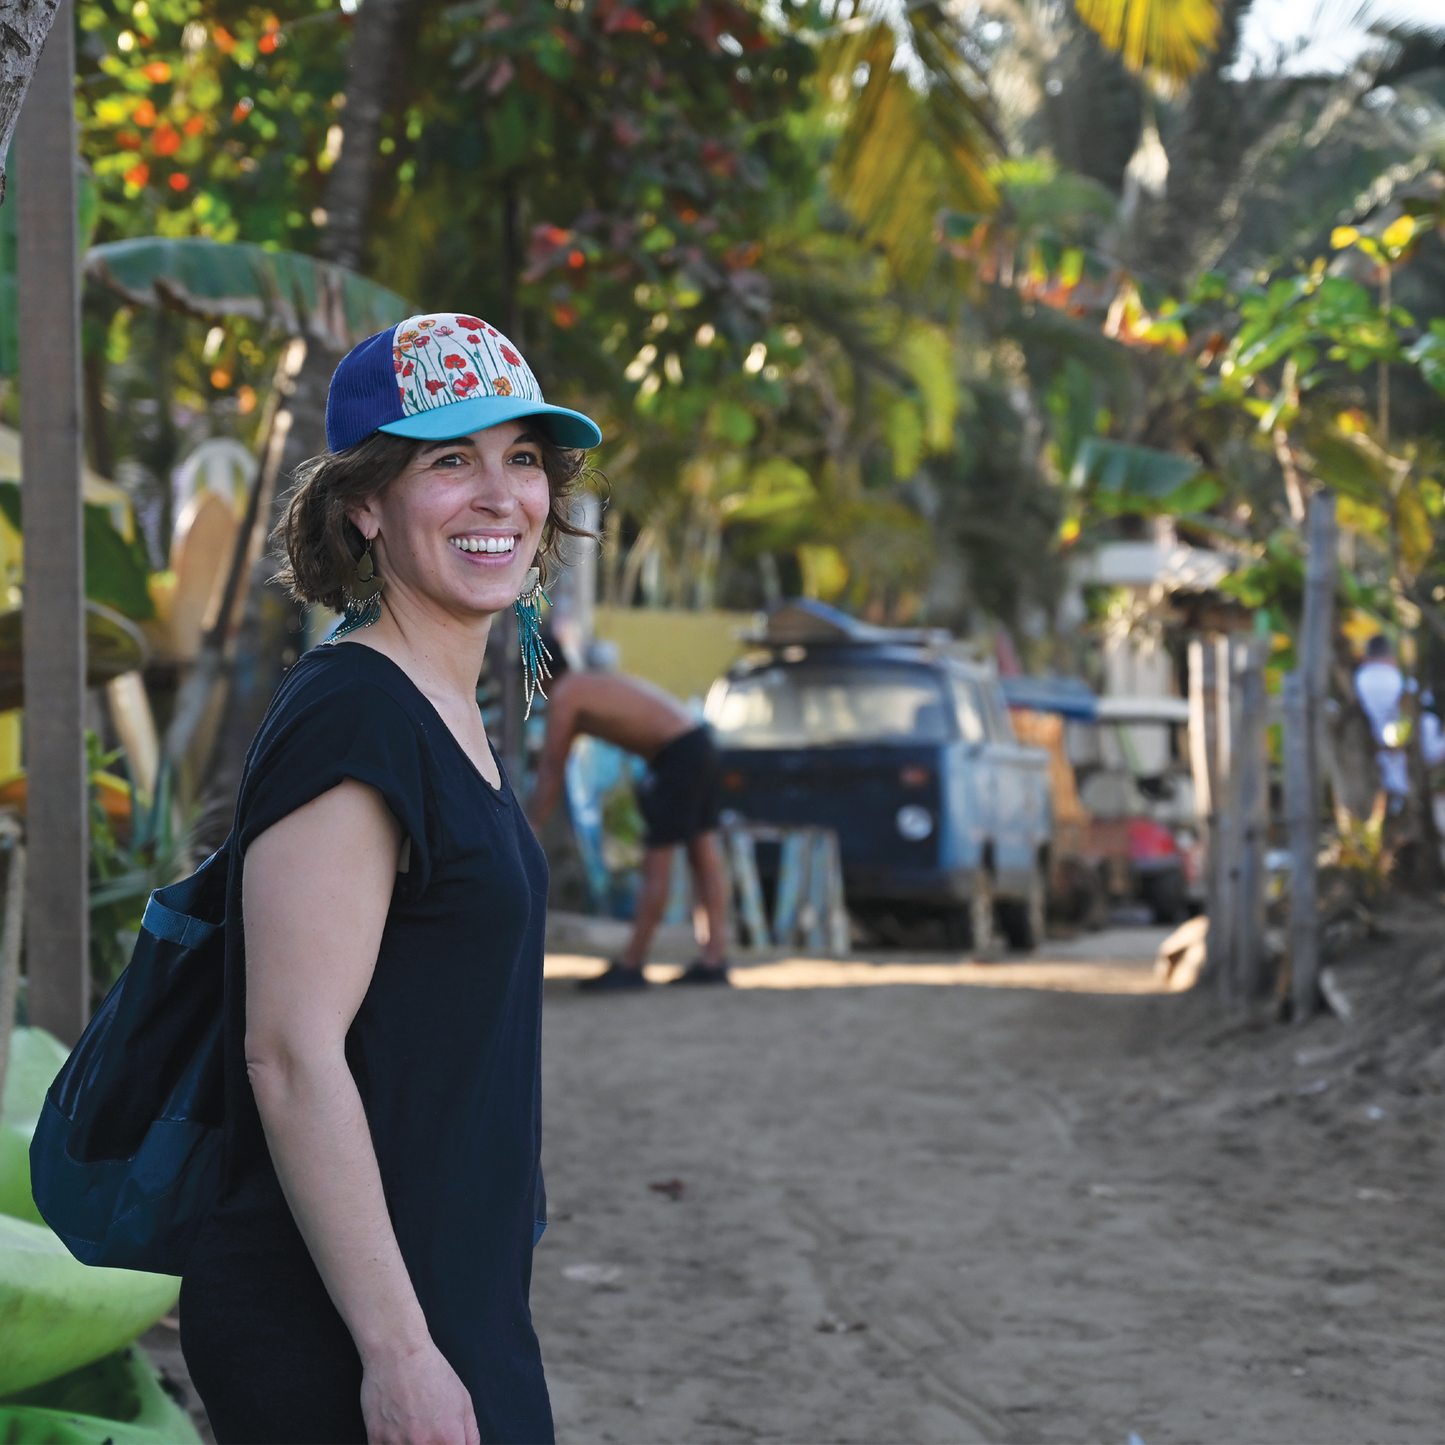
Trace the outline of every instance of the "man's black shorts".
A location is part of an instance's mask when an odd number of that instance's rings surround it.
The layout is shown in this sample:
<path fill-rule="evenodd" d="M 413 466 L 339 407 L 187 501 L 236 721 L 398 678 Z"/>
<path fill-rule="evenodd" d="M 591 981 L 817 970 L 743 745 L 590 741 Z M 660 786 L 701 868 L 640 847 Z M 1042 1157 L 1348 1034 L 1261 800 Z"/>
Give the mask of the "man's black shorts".
<path fill-rule="evenodd" d="M 658 753 L 637 788 L 637 802 L 647 827 L 646 846 L 652 848 L 684 843 L 717 827 L 720 807 L 718 755 L 707 728 L 703 726 L 673 739 Z"/>

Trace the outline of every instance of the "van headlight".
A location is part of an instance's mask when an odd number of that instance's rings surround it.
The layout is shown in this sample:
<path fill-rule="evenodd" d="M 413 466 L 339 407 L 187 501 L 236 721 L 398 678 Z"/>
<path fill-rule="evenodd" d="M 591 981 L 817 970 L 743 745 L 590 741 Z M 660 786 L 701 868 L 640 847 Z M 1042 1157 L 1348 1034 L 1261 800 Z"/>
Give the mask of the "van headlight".
<path fill-rule="evenodd" d="M 905 840 L 915 842 L 922 841 L 931 835 L 934 825 L 933 817 L 927 808 L 914 804 L 899 807 L 895 817 L 896 826 L 899 833 Z"/>

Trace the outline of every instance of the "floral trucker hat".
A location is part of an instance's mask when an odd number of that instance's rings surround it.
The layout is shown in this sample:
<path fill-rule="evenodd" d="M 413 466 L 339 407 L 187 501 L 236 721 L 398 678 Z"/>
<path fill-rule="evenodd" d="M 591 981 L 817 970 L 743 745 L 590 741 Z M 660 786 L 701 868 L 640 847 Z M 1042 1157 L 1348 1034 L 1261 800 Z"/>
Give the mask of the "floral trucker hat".
<path fill-rule="evenodd" d="M 327 440 L 333 454 L 352 447 L 376 430 L 426 440 L 448 440 L 520 417 L 545 416 L 549 436 L 560 446 L 585 449 L 601 444 L 600 429 L 582 413 L 547 404 L 535 377 L 518 350 L 493 327 L 475 316 L 453 312 L 416 315 L 358 344 L 340 361 L 329 386 L 326 415 Z"/>

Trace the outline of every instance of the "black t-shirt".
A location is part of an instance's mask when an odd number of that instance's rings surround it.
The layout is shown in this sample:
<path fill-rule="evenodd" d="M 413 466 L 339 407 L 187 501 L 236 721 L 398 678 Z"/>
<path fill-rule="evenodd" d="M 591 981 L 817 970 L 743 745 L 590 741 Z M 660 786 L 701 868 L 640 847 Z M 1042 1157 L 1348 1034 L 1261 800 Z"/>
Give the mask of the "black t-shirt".
<path fill-rule="evenodd" d="M 244 1064 L 245 988 L 240 869 L 248 843 L 273 824 L 349 777 L 376 788 L 410 840 L 405 872 L 398 873 L 372 980 L 346 1039 L 346 1054 L 363 1101 L 397 1239 L 434 1340 L 471 1391 L 483 1440 L 550 1441 L 550 1408 L 527 1301 L 535 1225 L 543 1216 L 540 1168 L 540 1038 L 544 930 L 548 885 L 546 861 L 505 778 L 500 789 L 490 787 L 430 703 L 395 663 L 366 645 L 340 642 L 308 652 L 287 676 L 251 748 L 237 809 L 229 893 L 226 1004 L 227 1140 L 224 1194 L 191 1262 L 210 1278 L 236 1280 L 240 1266 L 268 1269 L 267 1238 L 296 1233 L 270 1158 Z M 297 1310 L 299 1295 L 277 1281 L 277 1309 Z M 295 1252 L 277 1247 L 275 1269 L 295 1269 Z M 246 1282 L 245 1294 L 260 1311 L 271 1296 Z"/>

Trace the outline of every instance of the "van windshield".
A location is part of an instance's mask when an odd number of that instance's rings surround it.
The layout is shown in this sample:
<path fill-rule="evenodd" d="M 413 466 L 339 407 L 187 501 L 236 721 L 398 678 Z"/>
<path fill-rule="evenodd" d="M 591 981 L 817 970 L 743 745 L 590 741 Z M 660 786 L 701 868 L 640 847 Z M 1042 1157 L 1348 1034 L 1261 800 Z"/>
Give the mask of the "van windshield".
<path fill-rule="evenodd" d="M 903 664 L 835 665 L 807 664 L 771 667 L 717 684 L 708 698 L 707 717 L 722 746 L 744 748 L 810 747 L 875 742 L 942 743 L 952 738 L 944 691 L 932 670 Z"/>

